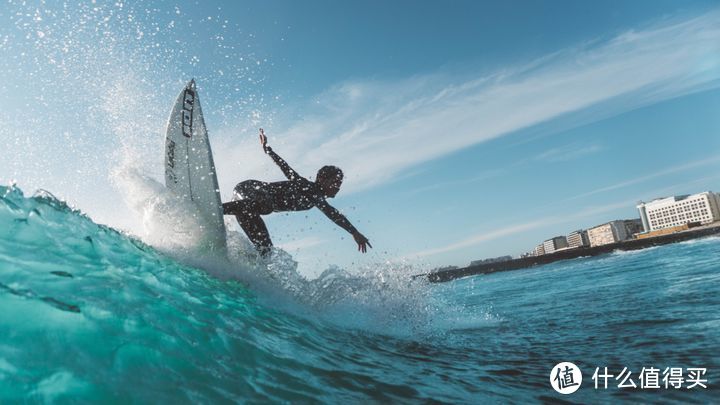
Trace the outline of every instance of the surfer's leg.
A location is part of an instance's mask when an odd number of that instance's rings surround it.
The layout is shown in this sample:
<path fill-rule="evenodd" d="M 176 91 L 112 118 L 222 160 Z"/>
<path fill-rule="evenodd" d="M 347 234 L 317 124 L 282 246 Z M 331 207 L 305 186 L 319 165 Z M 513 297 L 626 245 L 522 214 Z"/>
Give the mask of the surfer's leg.
<path fill-rule="evenodd" d="M 223 212 L 226 215 L 246 215 L 243 213 L 258 214 L 266 215 L 272 212 L 272 204 L 271 199 L 266 189 L 267 183 L 262 182 L 255 180 L 248 180 L 238 184 L 235 188 L 233 194 L 233 201 L 222 204 Z"/>
<path fill-rule="evenodd" d="M 246 212 L 235 216 L 238 222 L 245 233 L 261 254 L 264 255 L 269 252 L 270 249 L 273 245 L 266 226 L 260 215 L 253 215 Z"/>
<path fill-rule="evenodd" d="M 223 214 L 226 215 L 238 215 L 242 211 L 246 201 L 240 200 L 236 200 L 222 204 Z"/>
<path fill-rule="evenodd" d="M 262 182 L 255 180 L 248 180 L 240 183 L 235 187 L 233 201 L 228 203 L 223 204 L 223 210 L 225 214 L 235 215 L 238 222 L 247 236 L 257 249 L 263 256 L 267 254 L 272 246 L 272 243 L 266 226 L 260 215 L 266 215 L 273 211 L 271 198 L 266 189 L 267 183 Z"/>

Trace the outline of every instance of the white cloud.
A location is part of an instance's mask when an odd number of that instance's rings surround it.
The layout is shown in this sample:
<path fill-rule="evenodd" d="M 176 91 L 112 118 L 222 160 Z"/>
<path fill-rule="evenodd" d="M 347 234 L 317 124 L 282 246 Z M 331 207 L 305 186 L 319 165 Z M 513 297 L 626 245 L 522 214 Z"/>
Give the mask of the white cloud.
<path fill-rule="evenodd" d="M 279 127 L 287 129 L 269 132 L 271 142 L 282 156 L 306 175 L 311 175 L 323 164 L 337 164 L 346 171 L 345 194 L 388 182 L 409 168 L 464 148 L 575 112 L 591 108 L 595 120 L 671 98 L 720 86 L 720 11 L 715 10 L 690 19 L 666 21 L 641 31 L 629 31 L 603 43 L 596 42 L 553 54 L 523 66 L 459 82 L 452 77 L 443 75 L 418 76 L 395 82 L 371 81 L 353 81 L 336 85 L 311 101 L 302 121 Z M 269 162 L 258 163 L 258 145 L 243 145 L 223 147 L 227 159 L 243 162 L 244 178 L 261 175 L 269 170 Z"/>
<path fill-rule="evenodd" d="M 654 172 L 654 173 L 627 180 L 622 182 L 607 186 L 574 196 L 565 200 L 570 200 L 582 198 L 597 194 L 638 184 L 646 181 L 676 173 L 696 168 L 718 163 L 720 162 L 720 157 L 712 157 L 706 159 L 690 162 L 680 165 L 674 166 L 664 170 Z"/>
<path fill-rule="evenodd" d="M 441 247 L 412 253 L 404 255 L 402 259 L 408 259 L 426 257 L 457 250 L 463 248 L 477 245 L 484 242 L 519 233 L 525 232 L 529 230 L 538 228 L 552 224 L 552 220 L 545 219 L 521 224 L 516 224 L 489 231 L 474 235 L 460 241 Z"/>
<path fill-rule="evenodd" d="M 539 160 L 549 162 L 561 162 L 574 160 L 588 155 L 602 151 L 604 148 L 598 145 L 588 145 L 570 144 L 550 149 L 536 156 L 536 160 Z"/>
<path fill-rule="evenodd" d="M 445 188 L 453 186 L 465 185 L 479 182 L 502 175 L 506 171 L 499 169 L 494 169 L 490 170 L 484 171 L 470 178 L 454 180 L 440 183 L 434 183 L 423 187 L 419 187 L 409 192 L 412 194 L 416 194 Z"/>

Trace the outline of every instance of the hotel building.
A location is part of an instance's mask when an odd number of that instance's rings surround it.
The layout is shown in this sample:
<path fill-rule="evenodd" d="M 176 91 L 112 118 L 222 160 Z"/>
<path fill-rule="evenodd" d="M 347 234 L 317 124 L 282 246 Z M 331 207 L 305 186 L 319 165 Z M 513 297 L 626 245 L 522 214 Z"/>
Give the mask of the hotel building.
<path fill-rule="evenodd" d="M 718 194 L 707 191 L 698 194 L 668 197 L 654 200 L 647 203 L 641 202 L 637 205 L 645 232 L 654 231 L 660 229 L 673 227 L 693 222 L 705 224 L 720 220 L 720 198 Z"/>

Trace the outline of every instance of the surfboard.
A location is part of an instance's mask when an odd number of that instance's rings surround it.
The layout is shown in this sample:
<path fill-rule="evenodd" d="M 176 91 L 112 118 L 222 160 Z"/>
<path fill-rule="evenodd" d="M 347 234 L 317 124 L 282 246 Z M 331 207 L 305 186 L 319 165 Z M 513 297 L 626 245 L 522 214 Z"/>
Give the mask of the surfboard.
<path fill-rule="evenodd" d="M 222 206 L 215 166 L 198 94 L 194 80 L 191 80 L 179 94 L 170 114 L 167 125 L 165 147 L 165 186 L 184 202 L 193 204 L 203 227 L 198 233 L 203 236 L 202 246 L 214 251 L 223 251 L 227 250 L 226 231 L 223 219 Z"/>

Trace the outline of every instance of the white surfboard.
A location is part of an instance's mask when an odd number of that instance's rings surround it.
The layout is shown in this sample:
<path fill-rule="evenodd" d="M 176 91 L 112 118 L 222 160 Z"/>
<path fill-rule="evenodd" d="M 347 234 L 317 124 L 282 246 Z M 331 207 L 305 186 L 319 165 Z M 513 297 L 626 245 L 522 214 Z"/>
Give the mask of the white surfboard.
<path fill-rule="evenodd" d="M 197 232 L 205 237 L 201 245 L 213 251 L 223 251 L 227 249 L 226 235 L 217 176 L 207 132 L 194 80 L 191 80 L 180 93 L 170 114 L 167 125 L 165 149 L 165 183 L 167 188 L 176 194 L 179 199 L 193 204 L 197 209 L 197 214 L 204 227 Z"/>

